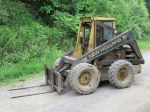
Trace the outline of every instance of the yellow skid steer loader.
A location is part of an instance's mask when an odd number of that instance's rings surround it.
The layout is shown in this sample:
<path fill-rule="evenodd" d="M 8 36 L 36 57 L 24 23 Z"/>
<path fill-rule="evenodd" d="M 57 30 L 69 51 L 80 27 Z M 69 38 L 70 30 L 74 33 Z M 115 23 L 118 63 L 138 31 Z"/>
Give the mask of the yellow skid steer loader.
<path fill-rule="evenodd" d="M 115 18 L 92 17 L 88 17 L 82 18 L 80 20 L 77 38 L 76 45 L 75 49 L 64 55 L 58 59 L 57 59 L 52 68 L 48 67 L 46 64 L 44 65 L 45 71 L 45 79 L 47 84 L 51 86 L 51 92 L 54 91 L 62 92 L 68 84 L 77 92 L 80 94 L 89 94 L 95 91 L 101 81 L 109 80 L 110 83 L 117 88 L 125 88 L 131 85 L 134 79 L 134 75 L 141 72 L 141 68 L 140 64 L 144 64 L 144 60 L 142 56 L 136 41 L 132 30 L 128 30 L 122 33 L 115 29 Z"/>

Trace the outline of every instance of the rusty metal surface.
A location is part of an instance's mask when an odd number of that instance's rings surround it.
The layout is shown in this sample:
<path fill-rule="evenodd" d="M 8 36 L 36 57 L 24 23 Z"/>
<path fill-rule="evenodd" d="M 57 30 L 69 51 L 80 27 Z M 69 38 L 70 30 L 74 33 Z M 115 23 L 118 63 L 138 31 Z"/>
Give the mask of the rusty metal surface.
<path fill-rule="evenodd" d="M 22 97 L 31 96 L 42 94 L 51 93 L 49 92 L 54 92 L 54 89 L 51 89 L 51 90 L 43 92 L 34 93 L 30 94 L 26 94 L 22 95 L 13 96 L 10 98 L 18 98 Z M 10 89 L 7 91 L 15 91 L 18 90 L 16 91 L 21 90 L 33 88 L 39 87 L 48 86 L 47 84 L 43 84 L 35 86 L 22 87 Z"/>
<path fill-rule="evenodd" d="M 30 94 L 28 94 L 16 96 L 10 97 L 13 98 L 17 98 L 24 97 L 37 95 L 49 93 L 54 92 L 54 90 L 50 90 L 48 91 L 42 92 Z"/>
<path fill-rule="evenodd" d="M 133 70 L 135 70 L 135 74 L 137 74 L 141 73 L 141 69 L 142 69 L 141 65 L 133 65 L 135 69 Z"/>
<path fill-rule="evenodd" d="M 59 92 L 61 92 L 63 89 L 63 84 L 62 75 L 58 72 L 54 70 L 55 76 L 58 78 L 55 78 L 55 89 Z"/>
<path fill-rule="evenodd" d="M 44 66 L 45 70 L 45 76 L 47 77 L 48 83 L 51 87 L 53 90 L 54 88 L 54 78 L 53 69 L 52 69 L 45 64 Z"/>
<path fill-rule="evenodd" d="M 91 80 L 91 74 L 88 72 L 83 72 L 79 77 L 79 83 L 83 86 L 85 86 L 89 84 Z"/>
<path fill-rule="evenodd" d="M 40 84 L 42 85 L 32 86 L 26 87 L 14 88 L 7 90 L 9 91 L 18 90 L 31 88 L 38 87 L 47 86 L 47 84 Z"/>
<path fill-rule="evenodd" d="M 118 72 L 117 77 L 119 81 L 124 81 L 128 75 L 128 70 L 125 68 L 121 68 Z"/>

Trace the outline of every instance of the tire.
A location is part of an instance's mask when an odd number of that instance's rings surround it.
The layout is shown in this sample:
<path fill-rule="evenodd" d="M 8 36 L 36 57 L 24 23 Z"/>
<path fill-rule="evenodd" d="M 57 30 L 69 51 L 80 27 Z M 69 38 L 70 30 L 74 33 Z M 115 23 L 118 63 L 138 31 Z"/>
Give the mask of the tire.
<path fill-rule="evenodd" d="M 56 70 L 59 66 L 59 65 L 61 58 L 59 58 L 54 62 L 53 69 Z"/>
<path fill-rule="evenodd" d="M 59 64 L 61 58 L 59 58 L 54 62 L 53 69 L 56 70 L 58 68 Z M 48 78 L 45 74 L 45 84 L 49 85 L 48 84 Z"/>
<path fill-rule="evenodd" d="M 90 64 L 86 63 L 81 63 L 77 65 L 71 70 L 71 71 L 69 75 L 69 81 L 70 85 L 74 90 L 80 94 L 89 94 L 95 91 L 99 84 L 100 80 L 100 73 L 96 67 Z"/>
<path fill-rule="evenodd" d="M 135 72 L 134 69 L 133 65 L 129 62 L 125 60 L 117 60 L 119 61 L 115 61 L 109 68 L 108 73 L 108 79 L 111 84 L 117 88 L 125 88 L 129 86 L 130 86 L 133 81 Z"/>

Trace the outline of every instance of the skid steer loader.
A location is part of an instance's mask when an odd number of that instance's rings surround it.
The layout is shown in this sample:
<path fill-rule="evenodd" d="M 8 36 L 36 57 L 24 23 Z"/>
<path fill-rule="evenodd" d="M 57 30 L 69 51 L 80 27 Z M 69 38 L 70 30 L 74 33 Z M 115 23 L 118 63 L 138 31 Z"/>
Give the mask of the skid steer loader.
<path fill-rule="evenodd" d="M 77 40 L 75 49 L 64 55 L 58 59 L 57 59 L 52 68 L 48 67 L 46 64 L 44 65 L 45 71 L 45 79 L 46 83 L 52 87 L 50 92 L 55 91 L 60 92 L 64 90 L 66 86 L 70 84 L 73 89 L 80 94 L 89 94 L 95 91 L 101 81 L 109 80 L 112 85 L 118 88 L 125 88 L 131 85 L 133 81 L 135 74 L 141 73 L 141 68 L 140 64 L 144 64 L 144 60 L 142 56 L 136 41 L 133 34 L 132 30 L 128 30 L 122 33 L 115 29 L 115 18 L 90 17 L 85 18 L 81 18 L 78 31 Z"/>
<path fill-rule="evenodd" d="M 81 18 L 80 21 L 76 45 L 75 49 L 64 55 L 55 62 L 53 67 L 51 68 L 45 65 L 45 75 L 46 83 L 50 85 L 54 91 L 56 90 L 59 92 L 63 91 L 65 87 L 69 84 L 74 90 L 80 94 L 89 94 L 95 91 L 101 81 L 109 80 L 112 85 L 118 88 L 125 88 L 129 86 L 132 82 L 135 74 L 141 73 L 141 68 L 140 64 L 144 64 L 144 60 L 142 56 L 136 41 L 133 34 L 132 30 L 128 30 L 122 33 L 121 33 L 115 29 L 115 18 L 90 17 L 86 18 Z"/>

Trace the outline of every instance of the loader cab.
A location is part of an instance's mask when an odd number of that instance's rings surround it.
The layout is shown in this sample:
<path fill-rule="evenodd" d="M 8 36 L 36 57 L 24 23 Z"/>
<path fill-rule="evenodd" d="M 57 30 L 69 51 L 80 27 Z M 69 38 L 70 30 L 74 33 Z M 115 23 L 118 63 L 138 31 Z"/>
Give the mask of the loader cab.
<path fill-rule="evenodd" d="M 96 39 L 95 44 L 96 47 L 108 41 L 114 37 L 114 36 L 113 32 L 110 31 L 96 24 L 95 25 L 95 41 Z M 113 22 L 109 21 L 110 22 L 102 22 L 105 24 L 111 27 L 113 27 Z"/>
<path fill-rule="evenodd" d="M 115 28 L 115 20 L 117 19 L 113 18 L 109 18 L 95 17 L 89 17 L 87 18 L 81 18 L 80 21 L 78 32 L 77 38 L 76 47 L 72 55 L 73 57 L 77 58 L 88 52 L 92 50 L 96 47 L 103 44 L 104 43 L 115 37 L 114 33 L 109 30 L 108 30 L 103 27 L 99 25 L 99 22 L 101 22 L 110 27 Z"/>

